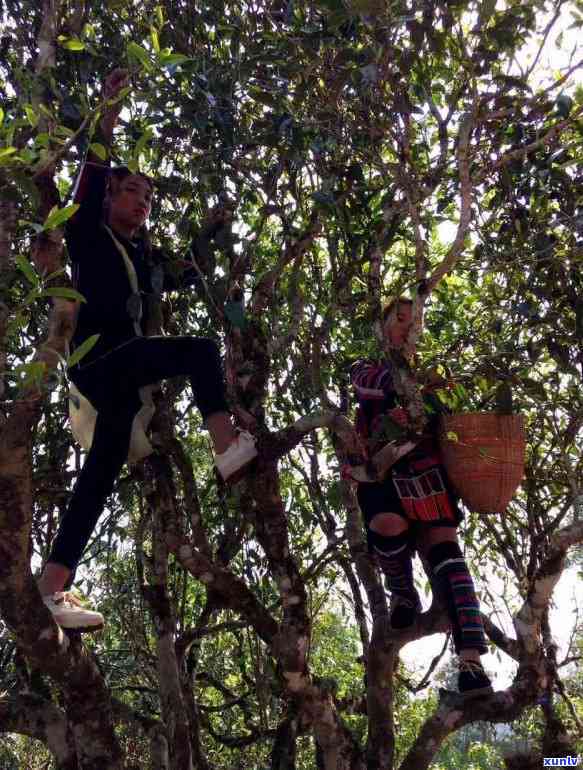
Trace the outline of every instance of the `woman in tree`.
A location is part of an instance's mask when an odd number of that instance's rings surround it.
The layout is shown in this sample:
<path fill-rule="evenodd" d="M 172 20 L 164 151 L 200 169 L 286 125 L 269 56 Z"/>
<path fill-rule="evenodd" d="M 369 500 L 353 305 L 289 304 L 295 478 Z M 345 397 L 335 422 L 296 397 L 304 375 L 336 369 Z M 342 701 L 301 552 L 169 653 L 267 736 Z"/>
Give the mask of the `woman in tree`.
<path fill-rule="evenodd" d="M 433 587 L 445 598 L 452 629 L 455 648 L 459 658 L 458 688 L 467 698 L 492 692 L 491 683 L 480 662 L 480 656 L 488 651 L 474 584 L 458 542 L 456 529 L 462 517 L 448 484 L 435 439 L 431 436 L 416 444 L 410 442 L 399 446 L 397 459 L 384 481 L 358 482 L 357 496 L 365 521 L 369 547 L 385 576 L 391 595 L 390 620 L 392 628 L 403 629 L 413 624 L 421 605 L 413 580 L 412 559 L 415 549 L 419 551 Z M 367 454 L 377 451 L 387 440 L 382 438 L 387 425 L 406 427 L 408 420 L 406 410 L 399 406 L 394 384 L 392 364 L 387 361 L 359 360 L 351 368 L 351 379 L 359 405 L 356 429 Z M 412 320 L 412 301 L 402 297 L 388 304 L 383 313 L 383 335 L 385 346 L 404 353 Z"/>
<path fill-rule="evenodd" d="M 73 267 L 73 282 L 87 301 L 80 306 L 72 347 L 77 348 L 92 335 L 100 335 L 96 344 L 70 372 L 73 384 L 98 412 L 91 446 L 38 584 L 42 597 L 61 627 L 92 631 L 104 626 L 101 613 L 84 609 L 72 594 L 65 591 L 128 454 L 136 417 L 143 406 L 140 389 L 166 378 L 188 374 L 195 398 L 213 442 L 216 468 L 226 482 L 239 477 L 257 454 L 254 439 L 247 433 L 234 431 L 226 401 L 220 356 L 216 344 L 210 339 L 186 337 L 143 337 L 148 313 L 142 314 L 142 298 L 177 286 L 169 272 L 164 276 L 162 256 L 149 248 L 141 232 L 151 209 L 153 186 L 150 178 L 123 168 L 111 169 L 94 156 L 81 169 L 74 200 L 81 206 L 67 225 L 66 240 Z M 105 82 L 105 97 L 114 100 L 128 81 L 125 70 L 114 70 Z M 102 140 L 110 145 L 120 107 L 111 106 L 101 120 Z M 193 283 L 193 276 L 185 271 L 180 284 Z"/>

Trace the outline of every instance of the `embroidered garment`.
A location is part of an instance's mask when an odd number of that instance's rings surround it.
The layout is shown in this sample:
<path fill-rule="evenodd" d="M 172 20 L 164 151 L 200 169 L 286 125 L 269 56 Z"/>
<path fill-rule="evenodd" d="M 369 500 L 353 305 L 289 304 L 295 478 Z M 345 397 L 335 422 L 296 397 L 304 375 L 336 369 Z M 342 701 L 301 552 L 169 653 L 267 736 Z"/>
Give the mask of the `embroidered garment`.
<path fill-rule="evenodd" d="M 445 475 L 437 454 L 432 454 L 421 460 L 406 461 L 406 471 L 402 469 L 404 464 L 397 464 L 393 470 L 392 479 L 408 519 L 428 522 L 450 520 L 453 524 L 458 522 L 457 511 L 453 503 L 445 482 Z"/>
<path fill-rule="evenodd" d="M 409 538 L 406 533 L 394 536 L 385 536 L 368 527 L 368 537 L 369 545 L 379 566 L 386 577 L 389 590 L 394 594 L 401 596 L 412 601 L 417 601 L 418 597 L 414 586 L 412 560 L 412 551 L 410 547 Z"/>
<path fill-rule="evenodd" d="M 351 368 L 350 372 L 351 380 L 358 403 L 356 422 L 356 430 L 363 442 L 364 447 L 369 457 L 384 443 L 381 438 L 384 418 L 387 414 L 397 406 L 392 374 L 389 363 L 364 359 L 356 362 Z"/>
<path fill-rule="evenodd" d="M 464 557 L 458 544 L 453 542 L 443 542 L 432 547 L 427 556 L 435 580 L 445 597 L 452 626 L 455 650 L 459 653 L 463 649 L 476 649 L 482 654 L 487 652 L 488 648 L 481 615 L 479 602 L 476 594 L 472 577 L 469 571 Z"/>
<path fill-rule="evenodd" d="M 454 501 L 440 457 L 437 441 L 432 435 L 428 435 L 416 447 L 395 463 L 386 482 L 394 485 L 404 517 L 414 521 L 455 525 L 460 521 L 461 515 Z M 351 380 L 358 402 L 356 430 L 369 457 L 381 448 L 389 440 L 394 439 L 397 426 L 406 424 L 407 412 L 399 405 L 389 362 L 362 359 L 351 366 Z M 392 431 L 393 436 L 387 436 L 387 429 Z"/>

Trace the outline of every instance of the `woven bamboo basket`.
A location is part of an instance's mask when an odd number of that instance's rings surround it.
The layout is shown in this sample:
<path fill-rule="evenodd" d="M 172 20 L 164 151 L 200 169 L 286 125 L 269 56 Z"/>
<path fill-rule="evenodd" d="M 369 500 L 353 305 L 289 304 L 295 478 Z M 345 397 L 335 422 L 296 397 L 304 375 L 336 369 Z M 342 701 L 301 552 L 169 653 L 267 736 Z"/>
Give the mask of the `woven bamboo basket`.
<path fill-rule="evenodd" d="M 524 418 L 520 415 L 502 415 L 494 413 L 468 413 L 441 416 L 439 439 L 443 463 L 449 479 L 455 490 L 470 509 L 479 513 L 502 513 L 518 489 L 524 474 L 525 445 Z"/>

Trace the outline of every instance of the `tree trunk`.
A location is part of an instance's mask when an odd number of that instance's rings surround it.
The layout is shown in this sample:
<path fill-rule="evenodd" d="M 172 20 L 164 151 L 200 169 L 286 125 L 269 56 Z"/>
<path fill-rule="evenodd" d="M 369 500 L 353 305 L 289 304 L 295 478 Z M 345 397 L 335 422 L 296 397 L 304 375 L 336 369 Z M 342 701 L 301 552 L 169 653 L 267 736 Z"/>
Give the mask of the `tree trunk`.
<path fill-rule="evenodd" d="M 385 640 L 388 617 L 381 617 L 375 621 L 367 662 L 367 711 L 369 722 L 367 753 L 367 770 L 392 770 L 393 766 L 395 739 L 393 715 L 393 675 L 397 653 L 393 645 L 387 646 Z"/>
<path fill-rule="evenodd" d="M 149 499 L 154 521 L 153 542 L 154 571 L 151 580 L 151 585 L 143 587 L 144 595 L 150 607 L 156 631 L 160 697 L 162 718 L 167 728 L 170 752 L 170 770 L 193 770 L 189 724 L 182 691 L 175 646 L 176 624 L 168 591 L 168 548 L 165 537 L 163 521 L 174 514 L 171 481 L 171 470 L 167 458 L 155 457 L 149 459 L 149 465 L 152 471 Z"/>
<path fill-rule="evenodd" d="M 297 718 L 288 717 L 282 721 L 278 727 L 271 755 L 271 763 L 270 770 L 296 770 L 296 743 L 298 731 Z"/>

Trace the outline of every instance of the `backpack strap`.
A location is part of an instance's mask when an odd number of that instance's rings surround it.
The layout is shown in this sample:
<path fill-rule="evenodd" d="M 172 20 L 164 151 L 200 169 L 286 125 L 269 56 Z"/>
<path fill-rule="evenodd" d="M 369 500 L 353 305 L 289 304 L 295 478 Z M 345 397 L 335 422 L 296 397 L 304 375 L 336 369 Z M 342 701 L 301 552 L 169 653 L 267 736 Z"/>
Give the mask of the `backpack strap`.
<path fill-rule="evenodd" d="M 123 259 L 132 292 L 129 302 L 135 302 L 136 313 L 134 318 L 132 315 L 134 330 L 137 336 L 144 336 L 140 325 L 140 321 L 142 316 L 142 305 L 137 274 L 133 263 L 129 256 L 125 247 L 116 237 L 110 228 L 104 224 L 103 227 L 110 236 L 113 242 Z"/>

